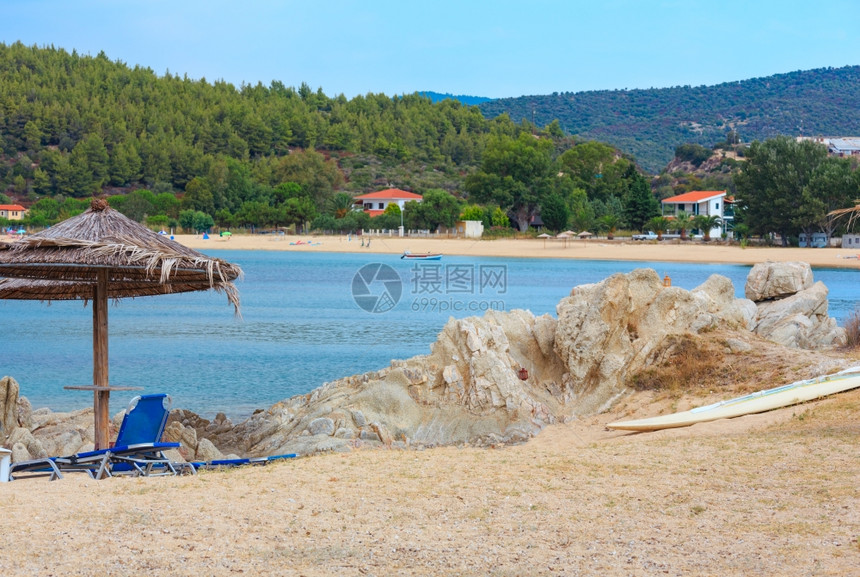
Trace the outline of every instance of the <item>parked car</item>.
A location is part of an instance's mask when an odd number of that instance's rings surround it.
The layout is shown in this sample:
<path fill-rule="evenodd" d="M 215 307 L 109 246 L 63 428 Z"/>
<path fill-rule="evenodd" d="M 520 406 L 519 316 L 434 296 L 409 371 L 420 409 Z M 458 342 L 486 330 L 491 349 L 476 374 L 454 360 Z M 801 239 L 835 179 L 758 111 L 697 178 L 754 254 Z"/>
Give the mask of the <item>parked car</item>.
<path fill-rule="evenodd" d="M 632 235 L 632 240 L 658 240 L 658 235 L 652 231 L 648 231 L 642 234 L 636 234 Z"/>

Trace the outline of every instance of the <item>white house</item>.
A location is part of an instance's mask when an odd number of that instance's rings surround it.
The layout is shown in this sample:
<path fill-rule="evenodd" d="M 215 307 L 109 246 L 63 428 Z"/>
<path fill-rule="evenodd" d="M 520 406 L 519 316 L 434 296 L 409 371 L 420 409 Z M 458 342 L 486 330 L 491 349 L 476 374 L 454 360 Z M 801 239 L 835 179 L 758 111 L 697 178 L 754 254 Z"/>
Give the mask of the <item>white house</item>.
<path fill-rule="evenodd" d="M 381 191 L 373 192 L 355 197 L 355 202 L 362 205 L 362 209 L 372 217 L 381 215 L 390 204 L 396 204 L 403 210 L 406 202 L 411 201 L 422 202 L 422 196 L 414 193 L 397 189 L 387 189 Z"/>
<path fill-rule="evenodd" d="M 722 226 L 713 228 L 709 233 L 712 238 L 719 238 L 724 230 L 730 230 L 734 214 L 726 210 L 726 191 L 693 191 L 665 199 L 661 201 L 663 216 L 673 217 L 681 211 L 691 216 L 704 215 L 718 216 L 722 221 Z"/>
<path fill-rule="evenodd" d="M 856 233 L 845 233 L 842 237 L 841 247 L 860 251 L 860 234 Z"/>

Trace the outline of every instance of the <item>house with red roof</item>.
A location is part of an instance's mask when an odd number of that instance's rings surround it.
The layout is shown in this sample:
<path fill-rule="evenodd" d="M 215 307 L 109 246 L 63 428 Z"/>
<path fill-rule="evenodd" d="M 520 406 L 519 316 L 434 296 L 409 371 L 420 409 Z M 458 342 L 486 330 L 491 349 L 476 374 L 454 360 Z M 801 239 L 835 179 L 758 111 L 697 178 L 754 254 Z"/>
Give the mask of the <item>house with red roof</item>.
<path fill-rule="evenodd" d="M 665 199 L 661 201 L 662 211 L 663 216 L 671 218 L 681 212 L 685 213 L 691 216 L 704 215 L 718 216 L 722 221 L 722 226 L 716 227 L 710 231 L 710 236 L 719 238 L 723 232 L 732 230 L 733 212 L 727 205 L 731 205 L 731 199 L 726 197 L 727 191 L 693 191 Z"/>
<path fill-rule="evenodd" d="M 4 205 L 0 204 L 0 217 L 9 220 L 22 220 L 28 211 L 23 206 L 17 205 Z"/>
<path fill-rule="evenodd" d="M 422 196 L 414 193 L 392 188 L 357 196 L 355 198 L 355 202 L 362 205 L 362 209 L 372 217 L 382 214 L 390 204 L 396 204 L 403 210 L 406 202 L 411 201 L 422 202 Z"/>

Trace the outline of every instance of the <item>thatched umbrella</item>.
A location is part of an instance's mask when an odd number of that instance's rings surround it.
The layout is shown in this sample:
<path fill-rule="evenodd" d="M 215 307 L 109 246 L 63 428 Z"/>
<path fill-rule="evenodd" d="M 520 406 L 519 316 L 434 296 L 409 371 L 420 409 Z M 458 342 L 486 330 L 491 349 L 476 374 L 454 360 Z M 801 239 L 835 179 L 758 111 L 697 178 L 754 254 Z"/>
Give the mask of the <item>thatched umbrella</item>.
<path fill-rule="evenodd" d="M 38 300 L 91 300 L 93 304 L 93 386 L 74 388 L 94 391 L 95 433 L 95 448 L 107 448 L 109 441 L 109 391 L 121 389 L 110 386 L 108 376 L 108 329 L 107 300 L 112 299 L 214 289 L 225 293 L 239 314 L 239 297 L 233 281 L 243 274 L 238 266 L 194 251 L 148 229 L 110 208 L 104 200 L 95 199 L 87 211 L 43 231 L 10 244 L 0 244 L 0 277 L 7 277 L 0 281 L 0 298 Z"/>

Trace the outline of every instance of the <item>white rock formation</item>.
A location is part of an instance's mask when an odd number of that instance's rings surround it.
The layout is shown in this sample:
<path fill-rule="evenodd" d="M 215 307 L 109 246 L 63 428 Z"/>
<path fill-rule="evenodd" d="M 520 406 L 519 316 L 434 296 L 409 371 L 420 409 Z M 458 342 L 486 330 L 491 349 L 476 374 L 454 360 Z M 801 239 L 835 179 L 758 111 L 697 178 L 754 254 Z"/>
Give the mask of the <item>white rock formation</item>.
<path fill-rule="evenodd" d="M 755 265 L 748 276 L 745 293 L 756 297 L 757 309 L 752 329 L 758 335 L 788 347 L 808 349 L 821 349 L 844 345 L 846 341 L 845 330 L 837 325 L 836 320 L 828 315 L 828 288 L 821 282 L 814 283 L 810 264 L 794 262 L 784 263 L 768 262 Z"/>

